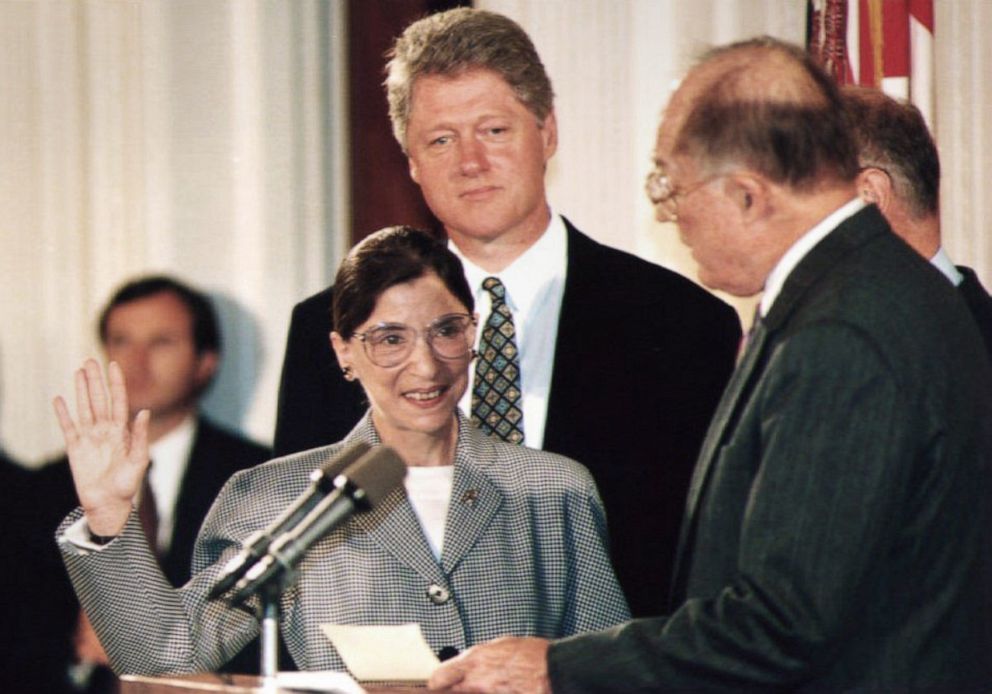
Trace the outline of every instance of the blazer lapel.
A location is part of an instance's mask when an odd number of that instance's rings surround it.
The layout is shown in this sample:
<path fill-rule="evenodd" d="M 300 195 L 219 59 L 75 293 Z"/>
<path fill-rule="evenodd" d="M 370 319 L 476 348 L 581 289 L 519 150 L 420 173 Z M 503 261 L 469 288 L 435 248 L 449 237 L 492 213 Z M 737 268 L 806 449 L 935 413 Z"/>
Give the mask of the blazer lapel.
<path fill-rule="evenodd" d="M 725 436 L 727 425 L 734 420 L 734 414 L 766 347 L 769 335 L 778 332 L 794 312 L 810 288 L 819 282 L 824 275 L 838 264 L 844 256 L 852 252 L 879 233 L 884 233 L 886 224 L 876 206 L 868 206 L 843 221 L 802 259 L 789 275 L 769 314 L 761 322 L 750 339 L 741 363 L 735 371 L 720 403 L 704 442 L 690 488 L 687 504 L 687 517 L 691 516 L 697 505 L 709 469 L 717 451 Z"/>
<path fill-rule="evenodd" d="M 759 366 L 767 361 L 766 353 L 771 347 L 771 337 L 779 332 L 797 309 L 806 293 L 847 254 L 858 251 L 859 247 L 881 233 L 886 233 L 887 224 L 876 207 L 872 204 L 844 220 L 806 255 L 790 274 L 769 313 L 753 333 L 741 362 L 732 376 L 715 413 L 701 450 L 689 489 L 675 567 L 676 587 L 687 560 L 685 555 L 697 510 L 704 491 L 709 472 L 721 446 L 728 435 L 727 427 L 736 420 L 736 414 L 749 395 L 751 385 L 760 372 Z"/>
<path fill-rule="evenodd" d="M 563 218 L 567 236 L 566 272 L 547 407 L 543 450 L 562 452 L 569 450 L 569 442 L 574 436 L 574 424 L 570 413 L 575 405 L 577 389 L 587 386 L 587 379 L 576 375 L 587 373 L 590 364 L 603 356 L 599 352 L 590 353 L 586 338 L 588 331 L 597 329 L 596 321 L 601 312 L 610 310 L 613 301 L 619 300 L 609 294 L 612 284 L 608 279 L 598 282 L 597 243 L 577 230 L 567 219 Z"/>
<path fill-rule="evenodd" d="M 768 328 L 763 320 L 752 333 L 740 364 L 735 371 L 721 399 L 706 436 L 694 471 L 687 498 L 686 519 L 682 527 L 680 545 L 684 545 L 691 520 L 694 515 L 712 463 L 724 439 L 728 424 L 732 421 L 739 405 L 746 395 L 748 386 L 768 342 Z"/>
<path fill-rule="evenodd" d="M 442 579 L 440 567 L 436 562 L 421 528 L 420 522 L 408 499 L 405 489 L 401 487 L 395 490 L 374 508 L 367 512 L 356 514 L 353 519 L 369 537 L 400 562 L 410 567 L 430 581 L 438 581 Z"/>
<path fill-rule="evenodd" d="M 445 573 L 450 573 L 473 546 L 492 520 L 503 502 L 502 492 L 483 472 L 470 462 L 463 464 L 456 462 L 451 499 L 449 503 L 441 561 Z"/>
<path fill-rule="evenodd" d="M 441 582 L 475 544 L 503 503 L 503 494 L 485 473 L 485 465 L 498 464 L 493 440 L 474 427 L 460 412 L 458 418 L 458 441 L 455 458 L 452 491 L 449 501 L 441 562 L 436 561 L 404 488 L 395 490 L 375 508 L 366 513 L 356 514 L 353 519 L 365 533 L 399 561 L 415 570 L 430 581 Z M 380 443 L 368 417 L 356 429 L 356 434 L 374 446 Z"/>
<path fill-rule="evenodd" d="M 425 537 L 418 517 L 411 504 L 404 487 L 400 486 L 369 511 L 353 515 L 351 521 L 357 524 L 369 538 L 398 561 L 410 567 L 430 581 L 441 581 L 441 572 Z M 362 441 L 374 447 L 382 443 L 372 423 L 370 410 L 365 415 L 346 438 L 344 442 Z"/>

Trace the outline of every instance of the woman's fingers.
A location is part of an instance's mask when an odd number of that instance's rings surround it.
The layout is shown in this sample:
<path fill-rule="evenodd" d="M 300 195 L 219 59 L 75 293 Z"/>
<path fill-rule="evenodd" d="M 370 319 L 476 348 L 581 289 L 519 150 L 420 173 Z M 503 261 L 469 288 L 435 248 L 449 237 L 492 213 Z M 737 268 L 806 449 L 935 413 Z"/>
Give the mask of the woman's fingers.
<path fill-rule="evenodd" d="M 119 426 L 126 426 L 128 418 L 128 401 L 123 372 L 117 362 L 111 361 L 108 367 L 108 378 L 110 394 L 111 412 L 112 419 L 115 424 Z"/>
<path fill-rule="evenodd" d="M 142 478 L 149 458 L 148 453 L 148 432 L 150 417 L 150 411 L 146 409 L 140 411 L 136 417 L 132 426 L 129 456 L 135 463 L 140 465 L 142 469 Z"/>
<path fill-rule="evenodd" d="M 92 409 L 90 403 L 89 390 L 85 370 L 82 368 L 76 370 L 74 377 L 74 382 L 76 394 L 77 412 L 78 419 L 81 426 L 86 427 L 91 426 L 94 420 Z"/>
<path fill-rule="evenodd" d="M 88 390 L 89 402 L 92 409 L 93 421 L 106 420 L 109 414 L 106 390 L 101 368 L 99 364 L 93 359 L 87 359 L 84 365 L 87 386 Z"/>
<path fill-rule="evenodd" d="M 62 396 L 58 396 L 54 399 L 53 404 L 58 421 L 63 434 L 63 437 L 67 448 L 74 444 L 78 439 L 79 436 L 74 423 L 68 411 L 68 408 Z"/>

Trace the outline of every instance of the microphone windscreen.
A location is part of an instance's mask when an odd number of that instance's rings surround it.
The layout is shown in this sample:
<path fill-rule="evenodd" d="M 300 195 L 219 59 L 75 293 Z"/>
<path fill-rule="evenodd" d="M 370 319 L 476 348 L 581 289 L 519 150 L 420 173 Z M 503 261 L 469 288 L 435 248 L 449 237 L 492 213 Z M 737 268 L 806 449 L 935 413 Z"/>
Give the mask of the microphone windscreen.
<path fill-rule="evenodd" d="M 362 441 L 355 441 L 345 447 L 336 455 L 328 459 L 322 466 L 311 473 L 311 478 L 324 493 L 330 493 L 334 488 L 334 479 L 349 466 L 360 458 L 371 449 L 370 445 Z"/>
<path fill-rule="evenodd" d="M 349 481 L 364 492 L 367 503 L 374 506 L 402 483 L 406 473 L 406 465 L 393 449 L 386 446 L 379 446 L 367 454 L 350 468 L 345 473 Z"/>

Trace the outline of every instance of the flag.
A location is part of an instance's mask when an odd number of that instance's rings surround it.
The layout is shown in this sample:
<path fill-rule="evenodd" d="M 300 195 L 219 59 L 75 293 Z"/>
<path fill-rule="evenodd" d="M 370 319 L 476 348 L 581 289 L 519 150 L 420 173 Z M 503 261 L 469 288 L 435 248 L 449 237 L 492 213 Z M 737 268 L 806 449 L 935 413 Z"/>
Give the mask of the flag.
<path fill-rule="evenodd" d="M 842 84 L 851 83 L 878 88 L 894 98 L 910 101 L 920 109 L 931 131 L 935 133 L 934 54 L 934 17 L 933 0 L 809 0 L 807 16 L 807 50 Z"/>

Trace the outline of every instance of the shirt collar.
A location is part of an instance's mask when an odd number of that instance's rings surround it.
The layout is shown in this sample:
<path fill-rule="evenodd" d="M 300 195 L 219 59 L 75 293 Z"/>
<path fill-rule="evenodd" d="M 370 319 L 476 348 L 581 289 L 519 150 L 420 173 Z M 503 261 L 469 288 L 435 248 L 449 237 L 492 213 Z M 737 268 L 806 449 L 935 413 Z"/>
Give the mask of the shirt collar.
<path fill-rule="evenodd" d="M 763 294 L 759 306 L 760 316 L 767 316 L 775 300 L 780 293 L 787 278 L 803 258 L 824 238 L 845 220 L 858 212 L 867 205 L 861 198 L 854 198 L 834 211 L 795 241 L 779 260 L 766 280 Z"/>
<path fill-rule="evenodd" d="M 176 427 L 150 446 L 150 458 L 155 461 L 151 472 L 154 488 L 154 480 L 160 476 L 166 476 L 170 474 L 170 470 L 182 469 L 188 459 L 191 450 L 196 429 L 196 419 L 191 413 Z"/>
<path fill-rule="evenodd" d="M 487 272 L 463 255 L 457 247 L 449 241 L 449 247 L 462 261 L 467 280 L 477 299 L 483 292 L 481 285 L 484 279 L 491 276 L 497 276 L 506 287 L 506 303 L 514 313 L 521 312 L 528 314 L 544 288 L 555 279 L 564 277 L 567 263 L 567 233 L 563 219 L 552 210 L 548 228 L 530 247 L 507 267 L 497 273 Z"/>
<path fill-rule="evenodd" d="M 930 261 L 933 265 L 945 275 L 954 286 L 959 286 L 964 278 L 962 274 L 953 263 L 946 252 L 941 245 Z"/>

